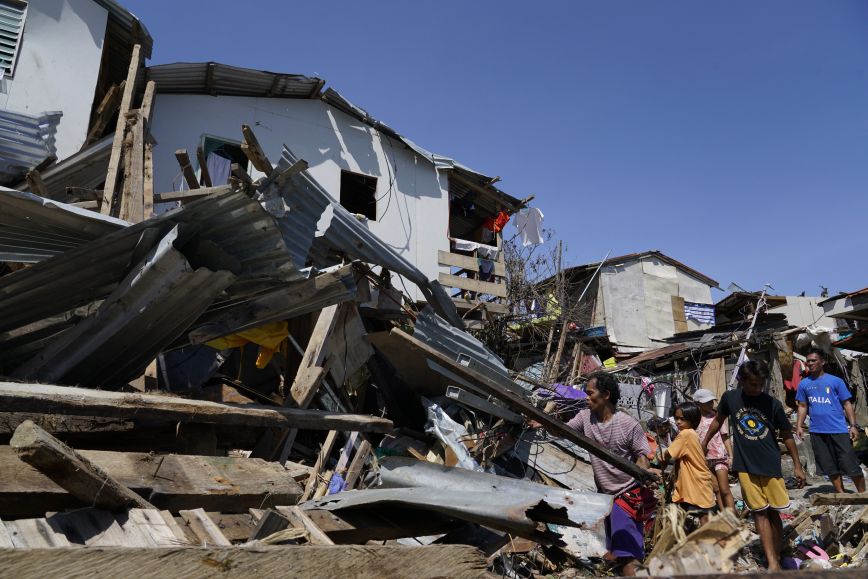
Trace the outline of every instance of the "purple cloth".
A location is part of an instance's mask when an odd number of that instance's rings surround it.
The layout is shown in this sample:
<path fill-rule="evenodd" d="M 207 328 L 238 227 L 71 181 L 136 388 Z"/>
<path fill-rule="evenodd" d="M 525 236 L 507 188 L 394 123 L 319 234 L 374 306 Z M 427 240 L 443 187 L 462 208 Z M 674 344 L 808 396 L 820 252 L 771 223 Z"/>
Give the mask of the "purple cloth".
<path fill-rule="evenodd" d="M 633 558 L 641 561 L 645 558 L 644 549 L 644 540 L 642 523 L 633 519 L 625 510 L 614 502 L 610 515 L 606 520 L 606 533 L 607 549 L 615 556 L 621 558 Z"/>
<path fill-rule="evenodd" d="M 574 400 L 582 400 L 588 397 L 583 390 L 578 390 L 568 385 L 556 383 L 551 385 L 551 389 L 541 389 L 537 392 L 543 397 L 557 397 Z"/>

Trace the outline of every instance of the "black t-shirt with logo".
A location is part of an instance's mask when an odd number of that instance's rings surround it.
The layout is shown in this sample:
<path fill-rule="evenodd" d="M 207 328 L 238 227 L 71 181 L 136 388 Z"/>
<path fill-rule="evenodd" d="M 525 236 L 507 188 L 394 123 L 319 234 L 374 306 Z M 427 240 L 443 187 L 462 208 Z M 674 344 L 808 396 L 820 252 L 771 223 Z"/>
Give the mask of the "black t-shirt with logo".
<path fill-rule="evenodd" d="M 792 430 L 781 402 L 765 393 L 755 396 L 748 396 L 740 389 L 728 391 L 722 395 L 717 410 L 719 414 L 730 419 L 730 434 L 733 439 L 734 450 L 733 471 L 771 477 L 782 477 L 780 452 L 777 442 L 777 432 L 783 430 Z"/>

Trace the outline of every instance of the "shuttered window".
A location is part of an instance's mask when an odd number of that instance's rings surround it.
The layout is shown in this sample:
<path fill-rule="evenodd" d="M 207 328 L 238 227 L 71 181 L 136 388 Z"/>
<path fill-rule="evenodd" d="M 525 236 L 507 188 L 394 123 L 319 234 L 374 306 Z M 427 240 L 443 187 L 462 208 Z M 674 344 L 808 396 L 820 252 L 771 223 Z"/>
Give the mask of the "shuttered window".
<path fill-rule="evenodd" d="M 20 40 L 23 32 L 27 3 L 15 0 L 0 0 L 0 66 L 6 76 L 13 73 L 17 54 L 20 44 Z"/>

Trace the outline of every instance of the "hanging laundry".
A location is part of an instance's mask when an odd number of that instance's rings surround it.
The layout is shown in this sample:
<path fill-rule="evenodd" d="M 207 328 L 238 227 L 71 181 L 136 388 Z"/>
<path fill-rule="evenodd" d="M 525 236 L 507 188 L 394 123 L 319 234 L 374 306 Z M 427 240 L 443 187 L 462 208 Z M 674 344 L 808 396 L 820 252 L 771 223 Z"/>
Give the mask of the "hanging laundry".
<path fill-rule="evenodd" d="M 691 319 L 701 324 L 708 324 L 713 326 L 715 323 L 715 310 L 713 304 L 708 304 L 688 302 L 684 301 L 684 311 L 686 319 Z"/>
<path fill-rule="evenodd" d="M 807 374 L 807 368 L 805 363 L 798 359 L 794 359 L 793 364 L 791 377 L 788 379 L 784 379 L 785 390 L 796 391 L 801 378 Z"/>
<path fill-rule="evenodd" d="M 229 182 L 229 178 L 231 170 L 231 160 L 215 153 L 210 153 L 206 160 L 207 169 L 213 186 L 223 185 Z"/>
<path fill-rule="evenodd" d="M 500 211 L 497 216 L 486 219 L 483 225 L 487 229 L 496 233 L 502 231 L 505 226 L 510 220 L 510 216 L 504 211 Z"/>
<path fill-rule="evenodd" d="M 522 239 L 522 245 L 526 247 L 532 245 L 538 245 L 543 243 L 542 224 L 544 217 L 543 213 L 537 208 L 524 208 L 519 211 L 515 218 L 515 224 Z"/>

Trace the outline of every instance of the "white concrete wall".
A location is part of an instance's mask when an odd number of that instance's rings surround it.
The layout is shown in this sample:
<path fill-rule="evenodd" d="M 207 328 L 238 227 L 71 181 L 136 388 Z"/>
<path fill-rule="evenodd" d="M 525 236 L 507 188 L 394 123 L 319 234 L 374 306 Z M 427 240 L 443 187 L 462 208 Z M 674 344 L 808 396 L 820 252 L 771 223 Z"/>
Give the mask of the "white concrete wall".
<path fill-rule="evenodd" d="M 194 95 L 156 95 L 152 133 L 157 142 L 154 152 L 155 192 L 179 190 L 181 179 L 174 151 L 186 147 L 195 163 L 195 151 L 205 134 L 234 141 L 241 140 L 241 124 L 251 125 L 266 154 L 276 164 L 285 143 L 297 156 L 309 162 L 309 171 L 337 202 L 340 197 L 340 176 L 343 169 L 377 177 L 377 220 L 368 222 L 370 230 L 424 272 L 429 279 L 436 279 L 440 269 L 437 264 L 437 250 L 448 250 L 448 189 L 445 175 L 438 175 L 433 165 L 393 139 L 318 100 L 282 99 Z"/>
<path fill-rule="evenodd" d="M 822 298 L 807 296 L 786 296 L 787 303 L 781 306 L 769 309 L 769 313 L 782 313 L 786 315 L 789 324 L 795 326 L 812 326 L 829 328 L 834 329 L 837 327 L 837 321 L 833 318 L 825 316 L 823 307 L 818 305 L 818 302 L 827 298 Z"/>
<path fill-rule="evenodd" d="M 98 78 L 108 15 L 107 11 L 91 0 L 29 0 L 23 34 L 13 76 L 0 81 L 0 108 L 30 115 L 59 110 L 63 112 L 56 134 L 57 158 L 63 159 L 78 151 L 86 136 Z"/>

